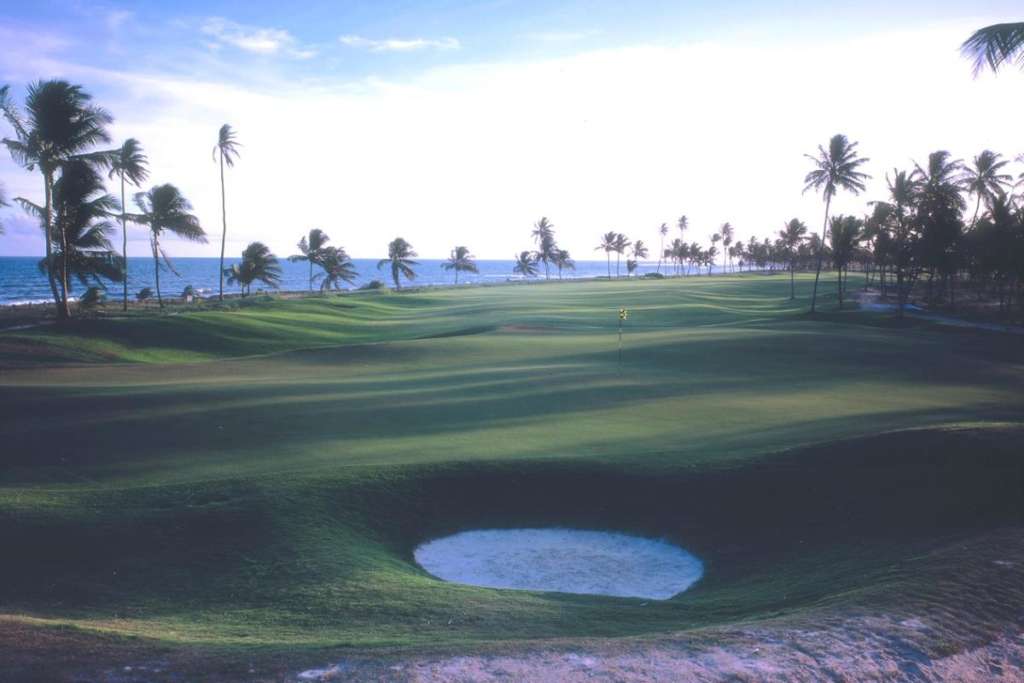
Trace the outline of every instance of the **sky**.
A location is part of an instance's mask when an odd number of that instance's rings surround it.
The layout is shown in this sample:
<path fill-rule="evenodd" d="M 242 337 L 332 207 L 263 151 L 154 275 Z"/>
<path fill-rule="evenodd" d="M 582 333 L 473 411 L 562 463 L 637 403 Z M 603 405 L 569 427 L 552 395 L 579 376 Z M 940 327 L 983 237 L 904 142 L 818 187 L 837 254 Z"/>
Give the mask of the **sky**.
<path fill-rule="evenodd" d="M 115 3 L 0 0 L 0 78 L 20 101 L 29 82 L 58 77 L 80 84 L 116 117 L 111 131 L 116 143 L 135 136 L 150 157 L 150 185 L 172 182 L 190 199 L 210 239 L 207 245 L 164 240 L 171 256 L 216 256 L 221 236 L 219 174 L 211 154 L 221 124 L 230 122 L 242 144 L 239 161 L 227 173 L 227 253 L 237 255 L 251 240 L 265 241 L 280 257 L 295 253 L 299 237 L 318 226 L 356 258 L 382 257 L 390 240 L 401 235 L 425 258 L 444 258 L 455 245 L 467 245 L 478 258 L 506 258 L 531 247 L 530 226 L 543 215 L 553 222 L 559 243 L 578 259 L 598 258 L 599 235 L 612 229 L 657 246 L 659 225 L 689 216 L 688 241 L 704 242 L 727 220 L 740 238 L 773 236 L 793 216 L 820 231 L 823 207 L 819 197 L 802 191 L 810 154 L 837 132 L 855 139 L 873 177 L 864 196 L 840 196 L 835 211 L 862 214 L 869 200 L 884 198 L 886 171 L 911 167 L 939 148 L 968 160 L 987 147 L 1013 158 L 1024 151 L 1024 74 L 1012 71 L 974 77 L 958 46 L 973 30 L 987 24 L 1024 19 L 1019 1 L 992 1 L 722 2 L 479 0 L 266 2 L 262 0 Z M 0 210 L 0 255 L 38 255 L 44 250 L 38 225 L 13 207 Z M 0 150 L 0 182 L 8 195 L 42 201 L 41 178 L 19 168 Z M 129 255 L 149 255 L 146 233 L 129 227 Z M 0 136 L 13 135 L 0 121 Z"/>

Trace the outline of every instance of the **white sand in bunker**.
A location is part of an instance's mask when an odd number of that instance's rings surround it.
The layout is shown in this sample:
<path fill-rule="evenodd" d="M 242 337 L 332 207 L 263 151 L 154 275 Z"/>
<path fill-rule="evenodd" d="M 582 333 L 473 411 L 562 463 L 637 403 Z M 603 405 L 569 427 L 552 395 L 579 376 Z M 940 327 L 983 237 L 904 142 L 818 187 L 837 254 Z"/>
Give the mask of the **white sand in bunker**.
<path fill-rule="evenodd" d="M 415 550 L 414 556 L 417 563 L 433 576 L 451 582 L 485 587 L 654 599 L 661 600 L 671 598 L 693 585 L 703 575 L 703 562 L 682 548 L 663 541 L 610 532 L 551 528 L 547 529 L 512 529 L 467 531 L 425 543 Z"/>

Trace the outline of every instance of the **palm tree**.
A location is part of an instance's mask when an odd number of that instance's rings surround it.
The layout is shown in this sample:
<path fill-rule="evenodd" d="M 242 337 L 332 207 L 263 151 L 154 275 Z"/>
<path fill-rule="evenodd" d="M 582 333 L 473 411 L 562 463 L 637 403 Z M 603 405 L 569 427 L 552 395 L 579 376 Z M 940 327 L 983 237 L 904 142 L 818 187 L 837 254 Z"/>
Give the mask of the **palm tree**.
<path fill-rule="evenodd" d="M 456 246 L 452 251 L 447 262 L 442 263 L 442 268 L 447 271 L 455 271 L 455 284 L 458 285 L 458 277 L 460 272 L 467 272 L 478 273 L 478 269 L 468 248 L 464 246 Z"/>
<path fill-rule="evenodd" d="M 358 274 L 350 258 L 342 247 L 324 247 L 318 262 L 324 272 L 316 274 L 315 279 L 319 279 L 321 293 L 332 289 L 341 290 L 340 283 L 344 281 L 353 285 Z"/>
<path fill-rule="evenodd" d="M 121 198 L 122 252 L 124 266 L 123 279 L 123 310 L 127 312 L 128 304 L 127 218 L 125 190 L 126 182 L 130 182 L 134 186 L 139 187 L 148 177 L 148 161 L 138 141 L 133 138 L 129 138 L 122 144 L 121 148 L 115 151 L 112 161 L 109 177 L 117 176 L 120 181 Z"/>
<path fill-rule="evenodd" d="M 68 302 L 72 289 L 72 278 L 77 279 L 83 287 L 106 288 L 102 278 L 116 281 L 123 278 L 123 259 L 114 253 L 109 237 L 113 227 L 108 218 L 121 208 L 116 198 L 106 192 L 101 177 L 92 166 L 82 160 L 72 160 L 63 164 L 60 178 L 54 184 L 53 194 L 54 234 L 60 234 L 62 239 L 53 243 L 52 248 L 60 290 L 62 306 Z M 40 221 L 40 226 L 44 227 L 45 209 L 25 199 L 19 199 L 20 206 Z M 40 272 L 46 273 L 47 263 L 45 258 L 39 262 Z"/>
<path fill-rule="evenodd" d="M 397 237 L 388 244 L 388 257 L 379 261 L 377 265 L 378 270 L 386 265 L 390 266 L 391 273 L 396 289 L 401 289 L 400 276 L 404 276 L 409 280 L 415 279 L 415 273 L 412 267 L 419 264 L 411 258 L 418 256 L 411 245 L 401 237 Z"/>
<path fill-rule="evenodd" d="M 154 257 L 156 294 L 160 307 L 163 308 L 159 277 L 161 256 L 169 268 L 173 269 L 169 258 L 159 245 L 160 236 L 166 231 L 184 239 L 201 243 L 206 243 L 206 236 L 196 216 L 192 214 L 192 205 L 173 184 L 156 185 L 146 192 L 136 193 L 134 200 L 142 214 L 129 215 L 128 220 L 149 226 L 152 253 Z"/>
<path fill-rule="evenodd" d="M 720 232 L 722 240 L 724 255 L 728 260 L 731 256 L 729 248 L 733 241 L 734 235 L 734 229 L 730 222 L 725 222 L 721 227 Z M 728 270 L 728 265 L 726 269 Z"/>
<path fill-rule="evenodd" d="M 957 267 L 957 247 L 963 231 L 961 212 L 967 207 L 963 197 L 963 161 L 953 158 L 947 150 L 940 150 L 930 154 L 925 168 L 915 163 L 915 176 L 920 184 L 917 205 L 916 221 L 920 230 L 918 249 L 922 264 L 929 268 L 928 294 L 931 298 L 934 275 L 937 271 L 950 285 L 951 303 L 954 304 L 955 279 Z"/>
<path fill-rule="evenodd" d="M 56 281 L 57 265 L 54 261 L 52 245 L 56 242 L 64 243 L 63 236 L 53 233 L 53 187 L 62 165 L 70 160 L 80 160 L 99 167 L 109 167 L 111 160 L 110 152 L 89 152 L 93 146 L 111 141 L 106 127 L 114 120 L 107 111 L 91 103 L 91 96 L 80 87 L 61 80 L 36 81 L 27 88 L 24 114 L 11 100 L 8 86 L 0 87 L 0 112 L 14 130 L 15 139 L 4 138 L 3 142 L 15 162 L 30 171 L 38 169 L 43 178 L 44 192 L 43 219 L 48 280 L 59 318 L 66 319 L 70 314 L 67 302 L 61 300 Z M 61 271 L 66 275 L 69 270 L 65 267 Z M 63 282 L 63 290 L 67 291 L 67 283 Z"/>
<path fill-rule="evenodd" d="M 642 240 L 637 240 L 633 245 L 632 256 L 632 260 L 634 264 L 633 269 L 629 271 L 631 275 L 638 265 L 640 261 L 647 258 L 649 254 L 649 250 L 648 249 Z M 629 265 L 627 261 L 627 270 Z"/>
<path fill-rule="evenodd" d="M 982 201 L 989 207 L 997 196 L 1005 192 L 1012 182 L 1012 175 L 1000 172 L 1010 161 L 1001 159 L 1001 154 L 989 150 L 985 150 L 973 158 L 973 165 L 965 168 L 963 178 L 964 186 L 968 193 L 977 196 L 976 208 L 971 223 L 971 227 L 976 226 Z"/>
<path fill-rule="evenodd" d="M 840 215 L 831 218 L 831 225 L 830 242 L 833 264 L 837 272 L 837 281 L 839 304 L 840 311 L 843 307 L 843 296 L 844 292 L 843 275 L 854 255 L 861 237 L 862 222 L 853 216 L 844 216 Z"/>
<path fill-rule="evenodd" d="M 660 274 L 660 270 L 665 253 L 664 242 L 669 230 L 667 223 L 662 223 L 659 229 L 660 241 L 659 256 L 657 268 L 656 272 Z"/>
<path fill-rule="evenodd" d="M 677 226 L 680 233 L 680 239 L 685 238 L 685 232 L 688 228 L 688 217 L 685 215 L 681 215 L 677 222 Z"/>
<path fill-rule="evenodd" d="M 909 275 L 908 268 L 911 258 L 911 221 L 908 213 L 915 206 L 920 190 L 920 184 L 914 174 L 894 169 L 892 178 L 886 175 L 894 224 L 895 260 L 897 283 L 898 317 L 902 320 L 906 300 L 910 289 L 906 284 Z"/>
<path fill-rule="evenodd" d="M 702 253 L 703 260 L 708 269 L 708 275 L 712 275 L 712 268 L 719 249 L 713 244 L 708 250 Z"/>
<path fill-rule="evenodd" d="M 241 263 L 234 264 L 223 273 L 227 276 L 229 284 L 239 284 L 242 289 L 242 296 L 247 296 L 251 291 L 252 282 L 260 281 L 273 288 L 278 288 L 281 278 L 281 269 L 276 257 L 265 244 L 257 241 L 250 243 L 242 253 Z"/>
<path fill-rule="evenodd" d="M 995 73 L 1004 65 L 1015 63 L 1024 68 L 1024 22 L 993 24 L 975 31 L 961 46 L 962 55 L 973 61 L 975 77 L 987 66 Z"/>
<path fill-rule="evenodd" d="M 611 231 L 604 234 L 601 239 L 601 243 L 594 250 L 603 250 L 606 254 L 608 273 L 608 278 L 611 279 L 610 260 L 610 255 L 616 248 L 618 233 Z"/>
<path fill-rule="evenodd" d="M 616 267 L 616 276 L 618 279 L 620 271 L 619 270 L 620 260 L 626 249 L 631 243 L 629 239 L 622 233 L 617 233 L 614 242 L 614 250 L 617 254 Z"/>
<path fill-rule="evenodd" d="M 236 134 L 229 124 L 224 123 L 219 130 L 218 141 L 213 150 L 213 158 L 216 163 L 219 159 L 222 202 L 222 240 L 220 258 L 220 274 L 219 299 L 223 302 L 223 290 L 225 270 L 224 263 L 226 240 L 226 202 L 224 166 L 232 167 L 238 155 L 238 149 L 241 145 L 236 139 Z"/>
<path fill-rule="evenodd" d="M 794 274 L 799 245 L 805 238 L 807 232 L 807 228 L 805 224 L 797 218 L 793 218 L 788 222 L 784 224 L 784 228 L 779 232 L 779 236 L 789 257 L 789 262 L 791 277 L 791 295 L 790 300 L 795 300 L 795 276 Z"/>
<path fill-rule="evenodd" d="M 300 254 L 290 256 L 288 259 L 291 262 L 296 262 L 309 261 L 309 288 L 312 293 L 314 280 L 313 271 L 314 264 L 319 264 L 322 259 L 326 245 L 330 238 L 319 228 L 310 229 L 308 237 L 304 235 L 297 244 Z"/>
<path fill-rule="evenodd" d="M 528 251 L 522 251 L 515 257 L 515 261 L 512 272 L 520 274 L 527 278 L 535 276 L 538 271 L 536 263 L 535 255 Z"/>
<path fill-rule="evenodd" d="M 716 255 L 718 252 L 717 243 L 723 239 L 721 232 L 716 232 L 711 236 L 712 248 Z M 709 266 L 709 276 L 711 273 L 711 269 Z"/>
<path fill-rule="evenodd" d="M 553 263 L 557 266 L 559 280 L 561 280 L 563 269 L 570 270 L 575 270 L 575 261 L 570 257 L 570 253 L 566 250 L 562 249 L 557 249 L 555 255 Z"/>
<path fill-rule="evenodd" d="M 557 247 L 554 235 L 553 225 L 546 217 L 542 217 L 539 221 L 534 224 L 532 235 L 538 247 L 535 253 L 537 261 L 543 262 L 545 270 L 545 279 L 549 279 L 549 263 L 553 261 Z"/>
<path fill-rule="evenodd" d="M 871 177 L 857 169 L 870 159 L 859 157 L 856 150 L 858 143 L 849 141 L 845 135 L 837 134 L 830 139 L 828 150 L 819 145 L 817 156 L 804 155 L 814 163 L 815 168 L 806 175 L 804 180 L 805 186 L 803 192 L 813 189 L 821 191 L 825 202 L 825 213 L 816 269 L 815 279 L 810 312 L 814 314 L 816 307 L 816 297 L 824 255 L 824 246 L 827 235 L 829 213 L 832 200 L 839 190 L 847 190 L 856 195 L 865 190 L 865 181 Z"/>

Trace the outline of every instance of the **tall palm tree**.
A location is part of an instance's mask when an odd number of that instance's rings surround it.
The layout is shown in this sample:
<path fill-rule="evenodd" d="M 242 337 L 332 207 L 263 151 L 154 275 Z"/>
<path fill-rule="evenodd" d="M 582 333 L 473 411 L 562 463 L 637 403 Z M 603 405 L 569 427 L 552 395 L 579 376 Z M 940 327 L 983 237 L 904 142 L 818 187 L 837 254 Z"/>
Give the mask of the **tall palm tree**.
<path fill-rule="evenodd" d="M 677 227 L 680 233 L 680 237 L 681 239 L 685 238 L 685 231 L 689 228 L 688 221 L 688 217 L 685 215 L 681 215 L 677 222 Z"/>
<path fill-rule="evenodd" d="M 634 263 L 634 271 L 641 260 L 648 258 L 649 250 L 642 240 L 638 240 L 633 244 L 632 255 L 632 260 Z"/>
<path fill-rule="evenodd" d="M 855 217 L 838 215 L 831 219 L 830 243 L 833 265 L 836 269 L 839 305 L 840 311 L 843 307 L 844 284 L 843 279 L 844 271 L 854 256 L 861 237 L 862 222 Z"/>
<path fill-rule="evenodd" d="M 173 270 L 169 257 L 160 246 L 160 237 L 165 231 L 187 240 L 202 243 L 208 241 L 197 217 L 192 214 L 192 205 L 173 184 L 156 185 L 146 192 L 136 193 L 134 200 L 141 213 L 128 216 L 131 221 L 148 226 L 155 269 L 155 285 L 159 306 L 163 308 L 160 286 L 160 258 Z"/>
<path fill-rule="evenodd" d="M 961 46 L 962 55 L 973 61 L 974 73 L 976 76 L 987 66 L 995 73 L 1004 65 L 1014 63 L 1024 69 L 1024 22 L 1016 22 L 991 25 L 975 31 Z"/>
<path fill-rule="evenodd" d="M 789 267 L 791 275 L 791 295 L 790 300 L 795 300 L 795 266 L 798 253 L 798 248 L 805 238 L 807 231 L 807 226 L 796 217 L 785 223 L 783 229 L 778 233 L 789 258 Z"/>
<path fill-rule="evenodd" d="M 239 284 L 242 289 L 242 295 L 247 296 L 251 291 L 252 282 L 259 281 L 273 288 L 279 287 L 281 276 L 281 269 L 276 257 L 264 243 L 258 241 L 250 243 L 242 253 L 241 261 L 225 270 L 225 274 L 230 284 Z"/>
<path fill-rule="evenodd" d="M 314 280 L 313 271 L 314 265 L 319 265 L 324 253 L 327 243 L 330 239 L 327 234 L 318 228 L 310 229 L 308 236 L 303 236 L 297 244 L 300 254 L 289 256 L 288 259 L 291 262 L 297 262 L 308 261 L 309 265 L 309 288 L 312 293 Z"/>
<path fill-rule="evenodd" d="M 827 235 L 829 215 L 832 200 L 839 190 L 847 190 L 856 195 L 865 190 L 865 182 L 870 176 L 858 170 L 860 166 L 870 160 L 858 156 L 857 149 L 858 143 L 849 141 L 845 135 L 837 134 L 830 139 L 828 150 L 819 145 L 817 156 L 804 155 L 814 163 L 814 168 L 805 177 L 804 193 L 811 189 L 822 192 L 825 203 L 825 210 L 810 311 L 814 313 L 816 309 L 816 297 L 824 255 L 824 246 Z"/>
<path fill-rule="evenodd" d="M 536 265 L 536 260 L 535 255 L 528 251 L 523 251 L 516 255 L 512 272 L 520 274 L 527 278 L 535 276 L 538 271 Z"/>
<path fill-rule="evenodd" d="M 66 319 L 70 314 L 67 302 L 61 299 L 56 281 L 58 267 L 54 260 L 52 246 L 55 242 L 64 243 L 63 236 L 54 233 L 53 216 L 53 187 L 62 165 L 70 160 L 81 160 L 101 168 L 109 167 L 111 160 L 110 152 L 90 151 L 95 145 L 111 142 L 107 127 L 114 119 L 106 110 L 91 103 L 91 95 L 78 86 L 62 80 L 36 81 L 28 86 L 24 113 L 15 105 L 10 96 L 8 86 L 0 87 L 0 112 L 14 130 L 15 138 L 2 141 L 16 163 L 30 171 L 38 170 L 43 178 L 44 190 L 43 219 L 48 280 L 59 318 Z M 65 267 L 61 270 L 66 276 L 69 270 Z M 67 283 L 63 281 L 63 290 L 67 291 Z"/>
<path fill-rule="evenodd" d="M 558 249 L 555 254 L 554 263 L 557 267 L 559 280 L 562 279 L 563 270 L 575 270 L 575 262 L 571 257 L 569 251 L 562 249 Z"/>
<path fill-rule="evenodd" d="M 717 256 L 718 251 L 717 247 L 717 243 L 723 239 L 721 232 L 716 232 L 711 236 L 712 248 Z M 711 273 L 711 269 L 709 266 L 709 276 Z"/>
<path fill-rule="evenodd" d="M 614 250 L 617 254 L 616 265 L 616 276 L 618 279 L 620 272 L 619 268 L 621 256 L 625 253 L 626 248 L 631 244 L 630 240 L 622 233 L 617 233 L 614 242 Z"/>
<path fill-rule="evenodd" d="M 659 229 L 660 241 L 659 256 L 657 268 L 656 272 L 660 274 L 660 270 L 665 252 L 664 242 L 669 230 L 667 223 L 662 223 Z"/>
<path fill-rule="evenodd" d="M 325 292 L 332 289 L 341 290 L 340 282 L 346 282 L 353 285 L 358 274 L 351 259 L 343 248 L 330 246 L 323 249 L 318 262 L 322 269 L 322 273 L 317 273 L 314 277 L 320 281 L 320 292 Z"/>
<path fill-rule="evenodd" d="M 905 304 L 909 291 L 906 281 L 909 276 L 908 269 L 911 258 L 911 219 L 909 215 L 916 203 L 920 192 L 920 184 L 914 174 L 894 169 L 891 178 L 887 173 L 886 177 L 894 226 L 895 260 L 897 283 L 898 318 L 903 318 Z"/>
<path fill-rule="evenodd" d="M 545 279 L 549 279 L 549 265 L 554 259 L 557 247 L 554 235 L 553 225 L 546 217 L 542 217 L 539 221 L 535 223 L 531 234 L 539 248 L 535 251 L 536 260 L 544 264 L 545 274 Z"/>
<path fill-rule="evenodd" d="M 109 178 L 116 176 L 120 179 L 122 242 L 122 253 L 124 266 L 123 273 L 123 310 L 127 312 L 128 304 L 128 271 L 127 248 L 127 223 L 125 187 L 127 181 L 138 188 L 148 177 L 148 160 L 141 147 L 140 143 L 134 138 L 128 138 L 113 155 Z"/>
<path fill-rule="evenodd" d="M 225 272 L 224 263 L 226 240 L 226 199 L 224 170 L 226 165 L 232 168 L 238 156 L 238 149 L 241 145 L 236 138 L 236 134 L 229 124 L 225 123 L 219 128 L 218 141 L 213 150 L 213 156 L 215 163 L 219 159 L 222 202 L 222 240 L 220 258 L 220 271 L 219 300 L 223 301 L 223 289 Z"/>
<path fill-rule="evenodd" d="M 956 159 L 945 149 L 930 153 L 926 166 L 915 164 L 915 176 L 920 184 L 917 204 L 916 221 L 920 230 L 918 251 L 922 264 L 929 268 L 928 295 L 931 296 L 935 272 L 941 274 L 942 282 L 950 284 L 951 304 L 955 303 L 955 282 L 958 265 L 957 247 L 963 232 L 961 213 L 967 206 L 962 194 L 965 188 L 963 182 L 963 161 Z"/>
<path fill-rule="evenodd" d="M 1012 175 L 1001 172 L 1003 168 L 1009 164 L 1008 160 L 1001 159 L 1001 154 L 989 150 L 985 150 L 975 157 L 972 165 L 965 167 L 963 178 L 964 186 L 968 193 L 977 196 L 976 207 L 971 223 L 971 227 L 976 226 L 982 202 L 989 206 L 996 197 L 1005 192 L 1012 182 Z"/>
<path fill-rule="evenodd" d="M 458 285 L 459 272 L 466 272 L 479 273 L 478 268 L 468 247 L 462 246 L 456 246 L 452 251 L 448 260 L 442 264 L 442 268 L 447 271 L 454 271 L 455 275 L 455 284 Z"/>
<path fill-rule="evenodd" d="M 611 279 L 610 260 L 610 255 L 616 248 L 618 233 L 610 231 L 602 235 L 601 242 L 594 250 L 603 250 L 606 254 L 608 273 L 608 278 Z"/>
<path fill-rule="evenodd" d="M 733 241 L 734 235 L 734 229 L 730 222 L 726 222 L 720 227 L 720 232 L 722 240 L 724 256 L 727 260 L 731 258 L 731 254 L 729 248 Z M 727 265 L 727 271 L 729 268 Z"/>
<path fill-rule="evenodd" d="M 379 261 L 377 265 L 378 270 L 386 265 L 390 267 L 392 278 L 396 288 L 401 290 L 400 276 L 404 276 L 409 280 L 415 279 L 415 273 L 412 267 L 419 264 L 411 259 L 417 256 L 411 245 L 401 237 L 397 237 L 388 244 L 388 257 Z"/>

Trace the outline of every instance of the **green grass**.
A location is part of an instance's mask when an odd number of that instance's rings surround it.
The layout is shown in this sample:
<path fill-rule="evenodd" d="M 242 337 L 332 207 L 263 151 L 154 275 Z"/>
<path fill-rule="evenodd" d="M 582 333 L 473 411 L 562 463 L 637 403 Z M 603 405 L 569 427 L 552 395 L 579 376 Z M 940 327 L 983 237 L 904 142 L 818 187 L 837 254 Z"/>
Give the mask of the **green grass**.
<path fill-rule="evenodd" d="M 230 657 L 354 648 L 370 652 L 393 648 L 484 647 L 531 639 L 649 636 L 717 623 L 791 613 L 832 600 L 852 603 L 887 587 L 910 597 L 920 585 L 908 562 L 1024 519 L 1020 493 L 1024 363 L 1019 339 L 1004 335 L 943 329 L 854 311 L 805 316 L 810 279 L 799 278 L 797 302 L 788 301 L 788 277 L 740 276 L 657 281 L 562 283 L 259 301 L 232 309 L 109 317 L 0 334 L 0 430 L 0 545 L 17 550 L 0 563 L 0 612 L 20 628 L 73 627 L 79 633 L 138 637 L 155 648 L 200 648 Z M 664 602 L 489 590 L 446 584 L 426 576 L 410 559 L 417 542 L 458 529 L 528 524 L 612 528 L 674 539 L 706 559 L 707 576 L 695 589 Z M 622 367 L 616 363 L 617 309 L 628 306 Z"/>

